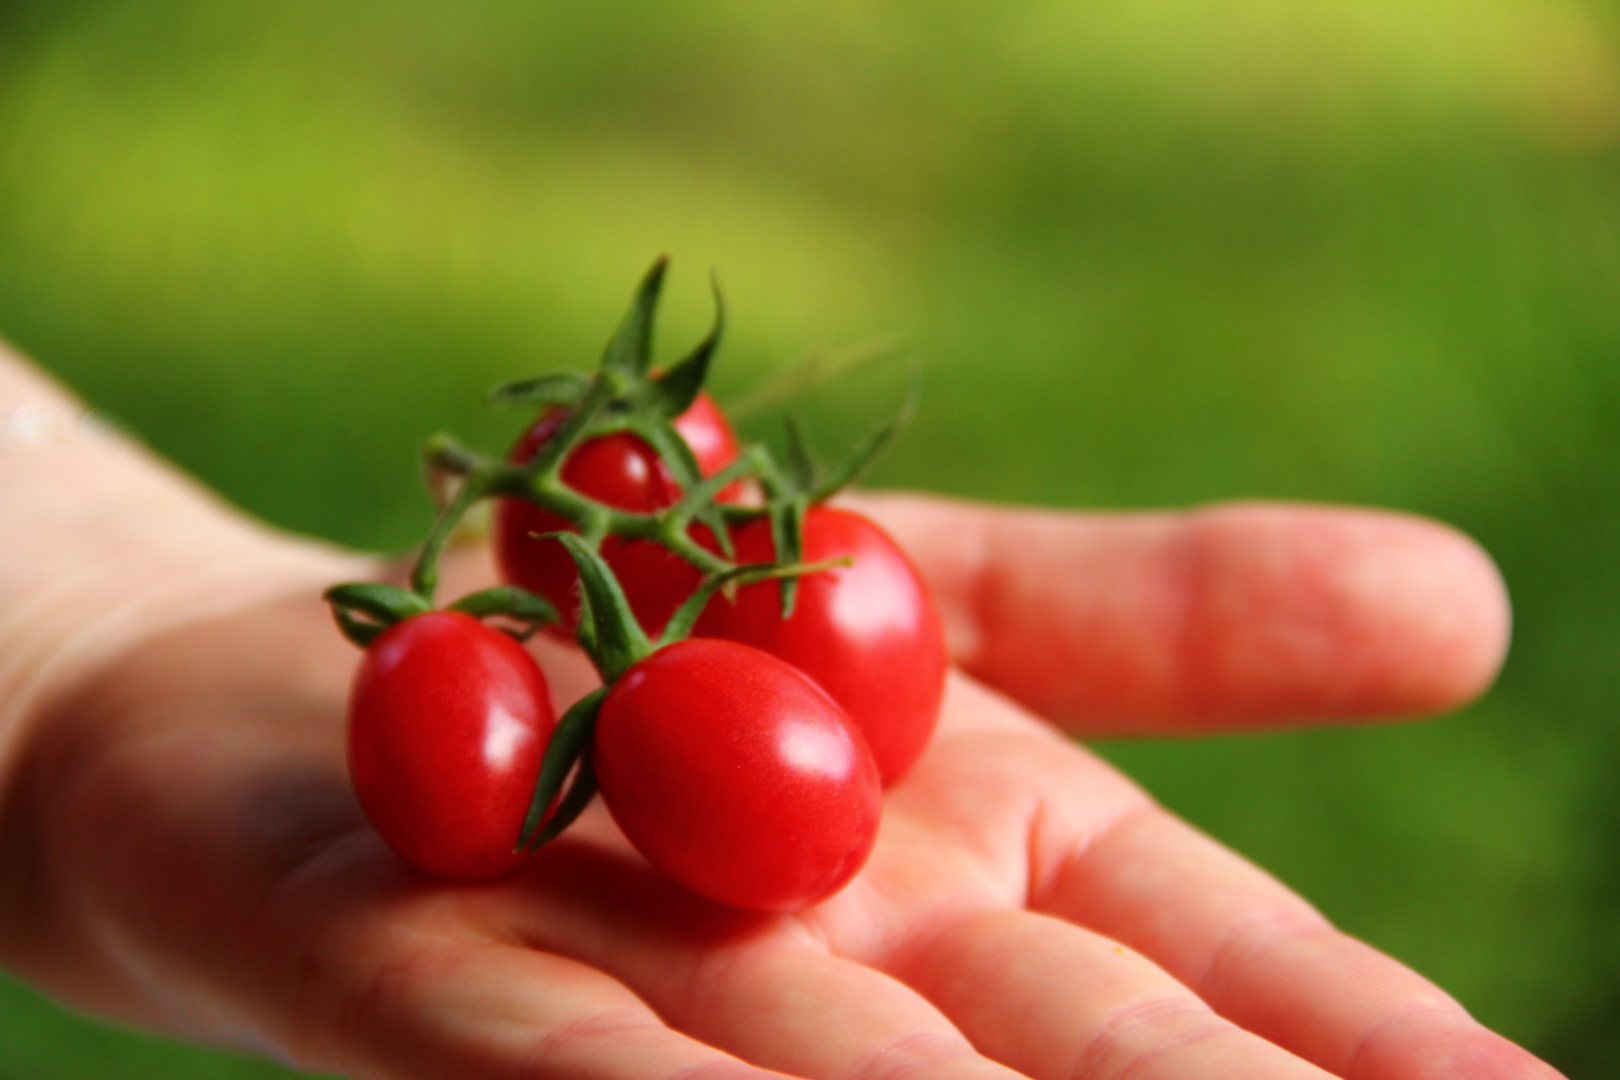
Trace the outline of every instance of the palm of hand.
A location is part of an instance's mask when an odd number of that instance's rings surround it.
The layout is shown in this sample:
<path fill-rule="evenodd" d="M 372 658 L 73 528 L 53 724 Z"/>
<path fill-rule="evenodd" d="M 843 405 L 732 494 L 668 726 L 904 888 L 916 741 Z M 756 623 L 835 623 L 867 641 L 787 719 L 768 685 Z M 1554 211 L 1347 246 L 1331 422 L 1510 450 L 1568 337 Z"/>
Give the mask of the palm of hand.
<path fill-rule="evenodd" d="M 1333 930 L 1282 886 L 1163 812 L 1124 778 L 1029 714 L 963 676 L 954 676 L 938 738 L 908 779 L 890 793 L 877 849 L 866 871 L 835 899 L 798 917 L 763 917 L 719 909 L 660 879 L 627 847 L 600 806 L 507 881 L 480 887 L 449 886 L 410 875 L 362 823 L 342 772 L 341 713 L 352 658 L 317 604 L 301 599 L 153 641 L 64 706 L 34 744 L 23 820 L 40 838 L 23 861 L 36 894 L 65 901 L 35 915 L 40 953 L 58 957 L 44 983 L 78 1003 L 150 1026 L 259 1047 L 310 1068 L 395 1077 L 458 1075 L 629 1078 L 778 1072 L 840 1080 L 1016 1073 L 1043 1078 L 1552 1076 L 1551 1070 L 1480 1027 L 1419 976 Z M 59 956 L 71 946 L 83 961 L 64 971 Z"/>

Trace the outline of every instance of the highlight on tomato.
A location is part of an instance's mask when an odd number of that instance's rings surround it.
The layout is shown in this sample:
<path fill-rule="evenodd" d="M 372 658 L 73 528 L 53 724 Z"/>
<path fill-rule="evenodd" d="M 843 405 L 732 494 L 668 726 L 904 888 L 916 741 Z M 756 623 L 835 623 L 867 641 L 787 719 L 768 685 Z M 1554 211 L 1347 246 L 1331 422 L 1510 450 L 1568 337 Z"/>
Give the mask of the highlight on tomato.
<path fill-rule="evenodd" d="M 806 908 L 840 890 L 864 865 L 875 841 L 882 800 L 877 768 L 863 740 L 839 705 L 801 671 L 759 649 L 729 641 L 692 638 L 657 650 L 629 668 L 605 695 L 596 726 L 591 760 L 606 803 L 616 823 L 643 856 L 666 875 L 696 893 L 730 906 L 757 911 L 792 912 Z"/>

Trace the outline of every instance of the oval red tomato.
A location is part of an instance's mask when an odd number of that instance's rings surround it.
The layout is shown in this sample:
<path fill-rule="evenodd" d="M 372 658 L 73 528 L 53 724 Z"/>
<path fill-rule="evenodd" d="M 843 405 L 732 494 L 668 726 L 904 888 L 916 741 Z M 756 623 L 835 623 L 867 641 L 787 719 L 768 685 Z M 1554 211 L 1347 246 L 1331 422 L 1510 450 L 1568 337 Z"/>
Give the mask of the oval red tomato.
<path fill-rule="evenodd" d="M 800 578 L 793 616 L 782 620 L 777 582 L 760 583 L 740 589 L 734 604 L 717 595 L 694 628 L 694 636 L 723 638 L 756 646 L 807 673 L 845 709 L 869 745 L 886 786 L 900 779 L 920 754 L 934 729 L 943 693 L 948 658 L 941 621 L 923 580 L 902 551 L 879 527 L 858 513 L 820 505 L 805 515 L 802 556 L 807 563 L 851 557 L 853 564 Z M 775 558 L 769 522 L 761 519 L 733 531 L 739 562 L 769 562 Z"/>
<path fill-rule="evenodd" d="M 352 688 L 347 739 L 349 771 L 362 808 L 383 839 L 411 866 L 437 877 L 475 881 L 501 875 L 521 860 L 514 850 L 555 718 L 544 676 L 532 658 L 509 636 L 460 612 L 436 611 L 406 619 L 384 632 L 366 649 Z"/>
<path fill-rule="evenodd" d="M 563 620 L 554 632 L 571 637 L 577 625 L 579 607 L 575 564 L 559 544 L 536 536 L 570 527 L 567 521 L 521 499 L 500 499 L 495 512 L 494 551 L 501 578 L 545 597 L 558 609 Z M 673 505 L 681 495 L 678 483 L 653 449 L 633 435 L 621 433 L 589 440 L 575 449 L 562 469 L 562 479 L 580 492 L 622 510 L 649 514 Z M 696 568 L 652 542 L 609 538 L 604 541 L 600 552 L 625 588 L 638 621 L 651 633 L 656 633 L 702 579 Z M 718 406 L 706 394 L 699 394 L 692 406 L 675 421 L 675 428 L 690 445 L 703 476 L 714 475 L 737 457 L 736 439 Z M 508 459 L 518 463 L 528 460 L 559 428 L 566 414 L 555 410 L 542 417 L 515 445 Z M 701 539 L 706 530 L 697 527 L 693 534 Z"/>
<path fill-rule="evenodd" d="M 659 650 L 630 668 L 604 698 L 594 737 L 593 761 L 604 799 L 622 831 L 653 866 L 693 891 L 732 907 L 788 913 L 806 908 L 839 890 L 864 864 L 875 839 L 882 799 L 877 772 L 867 748 L 841 708 L 802 672 L 758 649 L 727 641 L 690 639 Z"/>

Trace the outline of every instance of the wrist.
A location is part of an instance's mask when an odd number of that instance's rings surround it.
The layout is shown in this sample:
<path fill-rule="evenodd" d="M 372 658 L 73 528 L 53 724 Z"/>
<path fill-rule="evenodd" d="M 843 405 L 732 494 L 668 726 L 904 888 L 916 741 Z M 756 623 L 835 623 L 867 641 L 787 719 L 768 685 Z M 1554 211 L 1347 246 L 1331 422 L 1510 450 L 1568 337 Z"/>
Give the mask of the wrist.
<path fill-rule="evenodd" d="M 60 387 L 7 353 L 0 342 L 0 660 L 0 796 L 9 788 L 18 748 L 48 706 L 123 651 L 158 633 L 296 591 L 315 592 L 333 581 L 367 574 L 369 568 L 358 558 L 332 548 L 280 534 L 238 513 L 129 439 L 100 423 Z"/>

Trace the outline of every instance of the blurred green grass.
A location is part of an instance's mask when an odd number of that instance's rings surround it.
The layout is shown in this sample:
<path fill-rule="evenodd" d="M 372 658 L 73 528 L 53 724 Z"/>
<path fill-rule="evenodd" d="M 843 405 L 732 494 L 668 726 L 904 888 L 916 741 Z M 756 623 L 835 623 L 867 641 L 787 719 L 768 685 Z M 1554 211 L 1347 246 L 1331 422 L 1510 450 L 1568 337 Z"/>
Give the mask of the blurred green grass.
<path fill-rule="evenodd" d="M 716 380 L 732 396 L 798 356 L 898 333 L 917 341 L 924 361 L 924 408 L 872 482 L 1073 507 L 1153 506 L 1252 496 L 1370 502 L 1439 516 L 1478 536 L 1503 566 L 1516 603 L 1517 638 L 1500 686 L 1466 714 L 1422 725 L 1102 747 L 1171 806 L 1293 883 L 1343 926 L 1431 975 L 1486 1022 L 1580 1076 L 1620 1072 L 1620 787 L 1610 779 L 1620 746 L 1620 468 L 1620 28 L 1613 5 L 1571 0 L 1099 0 L 1093 3 L 779 4 L 75 3 L 0 1 L 0 331 L 238 503 L 287 527 L 380 548 L 410 545 L 427 520 L 413 465 L 417 441 L 438 427 L 499 447 L 522 418 L 484 415 L 477 399 L 497 379 L 593 360 L 637 276 L 658 251 L 676 256 L 661 338 L 670 352 L 703 333 L 708 265 L 719 266 L 733 315 Z M 13 985 L 0 986 L 0 1078 L 271 1075 L 275 1068 L 87 1027 Z M 892 371 L 809 395 L 803 410 L 826 443 L 851 439 L 894 398 Z"/>

